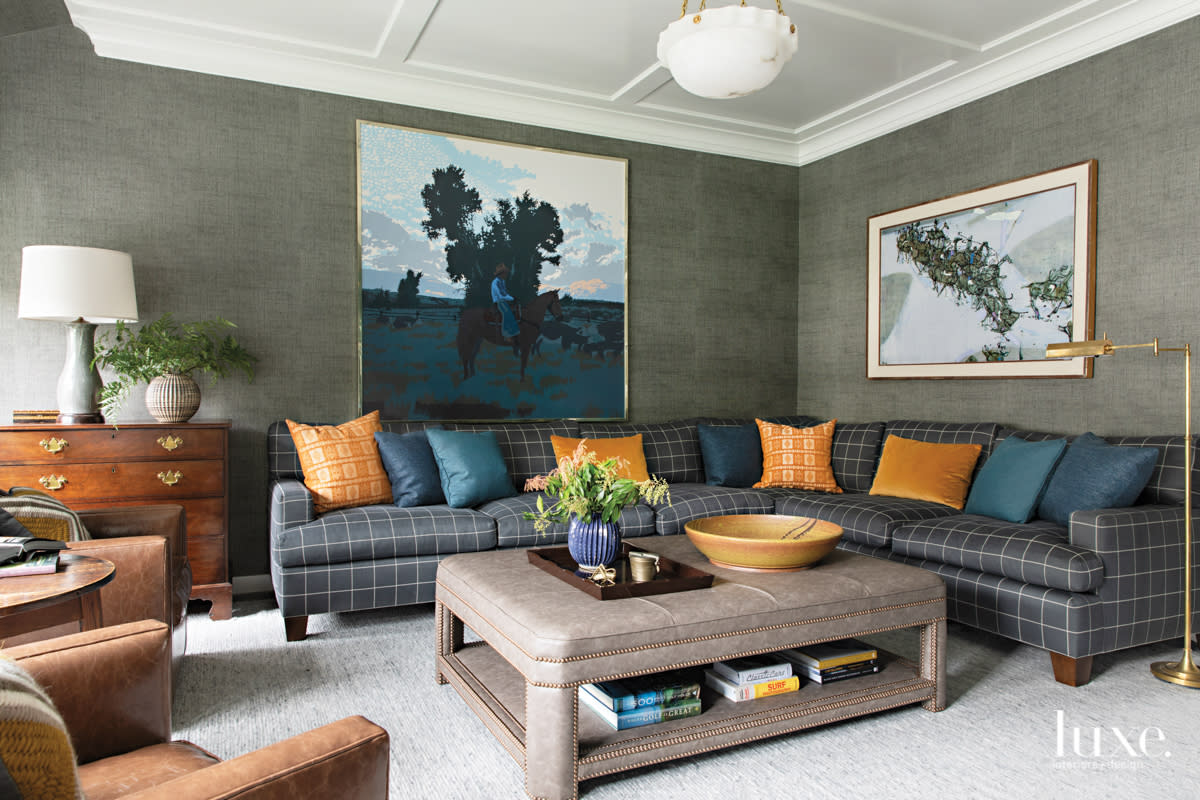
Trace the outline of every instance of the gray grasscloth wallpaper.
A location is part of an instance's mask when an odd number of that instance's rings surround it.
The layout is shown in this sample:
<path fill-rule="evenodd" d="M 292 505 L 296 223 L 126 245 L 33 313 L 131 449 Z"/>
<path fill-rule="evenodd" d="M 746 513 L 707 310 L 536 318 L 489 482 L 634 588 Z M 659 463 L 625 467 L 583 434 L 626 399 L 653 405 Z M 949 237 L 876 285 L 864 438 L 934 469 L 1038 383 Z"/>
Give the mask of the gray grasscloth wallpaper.
<path fill-rule="evenodd" d="M 869 216 L 1094 158 L 1098 160 L 1098 214 L 1095 335 L 1107 332 L 1116 343 L 1146 342 L 1158 335 L 1163 345 L 1200 344 L 1196 321 L 1200 252 L 1200 231 L 1196 224 L 1200 194 L 1200 17 L 799 169 L 799 279 L 800 283 L 798 409 L 806 413 L 835 415 L 846 421 L 897 418 L 988 420 L 1047 431 L 1145 434 L 1183 432 L 1183 357 L 1168 353 L 1155 359 L 1147 349 L 1095 361 L 1094 379 L 871 381 L 865 379 L 866 231 Z"/>
<path fill-rule="evenodd" d="M 358 376 L 355 124 L 357 118 L 629 159 L 629 410 L 634 422 L 701 414 L 789 413 L 796 405 L 798 169 L 97 58 L 84 33 L 63 25 L 0 37 L 0 338 L 9 345 L 0 351 L 0 420 L 7 422 L 14 408 L 52 408 L 66 340 L 62 325 L 16 319 L 21 246 L 34 243 L 98 246 L 132 253 L 141 317 L 149 321 L 168 311 L 185 320 L 223 316 L 240 324 L 239 337 L 261 359 L 254 384 L 231 378 L 205 391 L 199 418 L 233 419 L 230 552 L 235 577 L 267 573 L 265 429 L 276 418 L 342 421 L 358 413 Z M 136 396 L 120 418 L 146 418 Z"/>

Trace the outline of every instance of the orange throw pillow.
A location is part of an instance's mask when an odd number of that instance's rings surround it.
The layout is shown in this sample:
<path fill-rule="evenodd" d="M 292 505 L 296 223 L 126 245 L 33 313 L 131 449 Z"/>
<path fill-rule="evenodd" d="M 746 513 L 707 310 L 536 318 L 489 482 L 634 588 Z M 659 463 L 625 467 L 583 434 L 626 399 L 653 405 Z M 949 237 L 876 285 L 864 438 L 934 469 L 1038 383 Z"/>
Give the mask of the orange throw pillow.
<path fill-rule="evenodd" d="M 286 421 L 299 455 L 306 487 L 312 492 L 314 511 L 319 514 L 340 508 L 392 502 L 391 487 L 379 455 L 374 433 L 382 430 L 377 410 L 369 414 L 338 426 L 312 426 Z"/>
<path fill-rule="evenodd" d="M 596 454 L 602 461 L 615 457 L 624 459 L 626 464 L 618 470 L 618 477 L 631 479 L 637 482 L 650 480 L 643 447 L 643 438 L 641 433 L 630 437 L 578 439 L 551 435 L 551 441 L 557 462 L 572 455 L 580 443 L 586 442 L 585 449 Z"/>
<path fill-rule="evenodd" d="M 832 441 L 836 420 L 803 429 L 756 419 L 760 434 L 763 457 L 763 471 L 761 479 L 751 488 L 795 488 L 836 493 L 842 492 L 833 474 L 831 463 Z"/>
<path fill-rule="evenodd" d="M 961 510 L 964 506 L 975 464 L 981 452 L 980 444 L 941 444 L 906 439 L 893 435 L 886 438 L 870 494 L 931 501 Z"/>

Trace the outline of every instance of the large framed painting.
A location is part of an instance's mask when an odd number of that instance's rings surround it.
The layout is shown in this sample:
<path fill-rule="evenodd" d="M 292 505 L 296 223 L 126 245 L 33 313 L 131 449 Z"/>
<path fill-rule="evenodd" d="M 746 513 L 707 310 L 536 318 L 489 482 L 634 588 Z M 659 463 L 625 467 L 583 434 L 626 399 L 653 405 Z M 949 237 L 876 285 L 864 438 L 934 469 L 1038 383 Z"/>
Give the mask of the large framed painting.
<path fill-rule="evenodd" d="M 1090 161 L 872 217 L 868 220 L 868 283 L 867 374 L 868 379 L 913 378 L 1091 377 L 1091 358 L 1045 359 L 1045 347 L 1052 342 L 1092 339 L 1095 260 L 1096 160 Z"/>
<path fill-rule="evenodd" d="M 524 146 L 358 120 L 358 228 L 361 257 L 361 409 L 392 420 L 509 421 L 570 418 L 618 421 L 627 417 L 627 160 Z"/>

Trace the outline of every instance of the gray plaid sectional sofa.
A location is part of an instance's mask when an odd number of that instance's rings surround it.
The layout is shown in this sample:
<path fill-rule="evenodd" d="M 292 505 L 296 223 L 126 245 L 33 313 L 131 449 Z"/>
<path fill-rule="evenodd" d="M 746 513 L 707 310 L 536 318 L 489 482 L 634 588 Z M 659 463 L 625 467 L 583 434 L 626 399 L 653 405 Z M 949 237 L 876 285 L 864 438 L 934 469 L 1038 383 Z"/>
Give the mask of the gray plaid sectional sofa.
<path fill-rule="evenodd" d="M 560 421 L 538 423 L 442 424 L 445 429 L 494 432 L 516 489 L 556 467 L 550 435 L 578 438 L 622 437 L 641 433 L 649 471 L 671 483 L 671 504 L 655 507 L 643 504 L 626 509 L 620 521 L 624 537 L 680 534 L 688 521 L 713 515 L 777 513 L 822 518 L 844 527 L 840 548 L 933 570 L 946 581 L 950 619 L 1049 651 L 1057 680 L 1076 686 L 1088 681 L 1094 655 L 1183 636 L 1184 436 L 1108 438 L 1114 445 L 1158 448 L 1160 455 L 1149 483 L 1133 508 L 1076 511 L 1067 528 L 1042 520 L 1019 524 L 966 513 L 935 503 L 869 494 L 882 445 L 888 434 L 927 442 L 980 444 L 978 470 L 996 444 L 1008 435 L 1038 441 L 1055 435 L 1004 428 L 994 423 L 947 423 L 907 420 L 836 425 L 831 463 L 842 495 L 789 489 L 745 489 L 706 485 L 697 425 L 742 425 L 753 419 L 696 418 L 661 423 L 637 424 Z M 566 541 L 566 526 L 557 526 L 539 536 L 522 512 L 535 508 L 538 493 L 522 493 L 472 508 L 371 506 L 332 511 L 316 517 L 286 422 L 278 421 L 268 431 L 271 575 L 289 640 L 304 639 L 308 615 L 433 602 L 437 562 L 454 553 L 556 544 Z M 825 419 L 797 415 L 772 420 L 796 426 L 816 425 Z M 423 422 L 384 423 L 385 430 L 402 433 L 424 429 Z"/>

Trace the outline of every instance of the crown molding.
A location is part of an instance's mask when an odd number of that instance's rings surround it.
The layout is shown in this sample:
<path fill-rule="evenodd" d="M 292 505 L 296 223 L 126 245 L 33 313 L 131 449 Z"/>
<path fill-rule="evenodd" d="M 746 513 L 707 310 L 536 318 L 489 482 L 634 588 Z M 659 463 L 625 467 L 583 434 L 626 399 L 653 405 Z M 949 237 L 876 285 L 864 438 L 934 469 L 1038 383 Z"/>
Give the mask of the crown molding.
<path fill-rule="evenodd" d="M 616 102 L 620 97 L 532 90 L 495 81 L 464 82 L 411 63 L 406 74 L 387 70 L 366 57 L 336 61 L 316 55 L 255 47 L 244 41 L 225 41 L 148 27 L 126 17 L 113 17 L 79 6 L 73 13 L 73 23 L 89 35 L 98 56 L 259 82 L 618 139 L 795 166 L 810 163 L 1133 40 L 1200 14 L 1200 0 L 1137 0 L 1071 28 L 1013 48 L 1006 40 L 989 56 L 990 45 L 963 60 L 966 70 L 943 76 L 951 62 L 795 130 L 754 124 L 742 120 L 669 108 L 649 102 Z M 637 81 L 653 80 L 644 72 Z"/>

